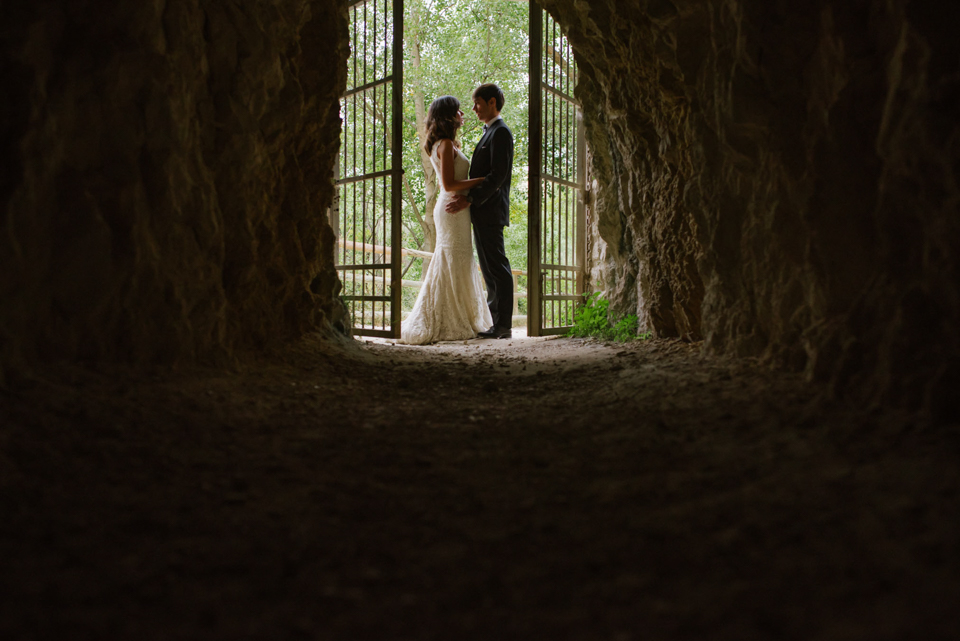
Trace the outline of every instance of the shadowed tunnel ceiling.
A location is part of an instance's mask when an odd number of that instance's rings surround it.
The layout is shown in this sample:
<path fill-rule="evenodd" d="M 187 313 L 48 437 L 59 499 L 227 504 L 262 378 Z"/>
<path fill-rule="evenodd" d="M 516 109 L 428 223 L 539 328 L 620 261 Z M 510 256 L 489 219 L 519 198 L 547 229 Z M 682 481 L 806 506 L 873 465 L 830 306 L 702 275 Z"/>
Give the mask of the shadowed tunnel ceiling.
<path fill-rule="evenodd" d="M 960 383 L 957 159 L 960 152 L 960 47 L 953 31 L 960 10 L 944 3 L 890 0 L 788 2 L 766 0 L 544 1 L 568 32 L 585 78 L 576 92 L 583 103 L 591 150 L 591 212 L 598 238 L 591 246 L 594 278 L 621 311 L 633 311 L 658 335 L 701 339 L 709 352 L 761 357 L 827 382 L 831 390 L 871 403 L 955 416 L 952 392 Z M 331 169 L 338 142 L 338 104 L 347 53 L 345 7 L 329 0 L 284 0 L 250 3 L 233 0 L 171 0 L 154 3 L 72 1 L 3 4 L 0 62 L 3 84 L 0 142 L 3 234 L 0 238 L 0 371 L 9 375 L 42 360 L 105 360 L 137 363 L 227 361 L 238 352 L 294 340 L 307 332 L 335 333 L 342 324 L 331 232 L 324 214 L 332 196 Z"/>

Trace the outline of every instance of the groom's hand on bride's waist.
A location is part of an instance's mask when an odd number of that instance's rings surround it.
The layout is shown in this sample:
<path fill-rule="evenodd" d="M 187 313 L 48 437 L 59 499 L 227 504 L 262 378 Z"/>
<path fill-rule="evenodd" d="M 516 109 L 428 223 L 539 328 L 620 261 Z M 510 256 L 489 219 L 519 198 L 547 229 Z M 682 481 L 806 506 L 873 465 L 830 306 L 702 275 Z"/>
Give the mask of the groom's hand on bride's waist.
<path fill-rule="evenodd" d="M 449 213 L 456 213 L 468 207 L 470 203 L 467 200 L 465 196 L 458 194 L 446 204 L 445 211 Z"/>

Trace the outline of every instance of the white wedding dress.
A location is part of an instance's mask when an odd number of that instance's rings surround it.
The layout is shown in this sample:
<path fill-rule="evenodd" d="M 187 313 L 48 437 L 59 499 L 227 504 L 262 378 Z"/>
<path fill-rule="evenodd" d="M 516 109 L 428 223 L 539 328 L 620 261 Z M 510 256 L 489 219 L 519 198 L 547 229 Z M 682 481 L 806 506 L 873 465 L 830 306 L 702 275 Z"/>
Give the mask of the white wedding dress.
<path fill-rule="evenodd" d="M 452 214 L 445 212 L 445 206 L 457 192 L 443 191 L 440 176 L 439 144 L 435 144 L 430 158 L 441 186 L 434 214 L 437 234 L 434 254 L 422 279 L 422 284 L 413 310 L 401 326 L 401 343 L 418 344 L 469 339 L 492 326 L 492 318 L 481 287 L 481 278 L 474 260 L 469 207 Z M 460 150 L 456 150 L 454 164 L 456 181 L 468 179 L 469 161 Z"/>

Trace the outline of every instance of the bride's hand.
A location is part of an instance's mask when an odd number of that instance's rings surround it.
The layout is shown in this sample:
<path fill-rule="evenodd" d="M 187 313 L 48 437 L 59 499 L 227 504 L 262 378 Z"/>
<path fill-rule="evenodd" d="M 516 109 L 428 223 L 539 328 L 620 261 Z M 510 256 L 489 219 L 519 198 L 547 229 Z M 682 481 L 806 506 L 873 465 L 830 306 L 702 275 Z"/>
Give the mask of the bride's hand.
<path fill-rule="evenodd" d="M 445 206 L 445 211 L 452 214 L 461 211 L 466 208 L 469 204 L 463 195 L 458 194 Z"/>

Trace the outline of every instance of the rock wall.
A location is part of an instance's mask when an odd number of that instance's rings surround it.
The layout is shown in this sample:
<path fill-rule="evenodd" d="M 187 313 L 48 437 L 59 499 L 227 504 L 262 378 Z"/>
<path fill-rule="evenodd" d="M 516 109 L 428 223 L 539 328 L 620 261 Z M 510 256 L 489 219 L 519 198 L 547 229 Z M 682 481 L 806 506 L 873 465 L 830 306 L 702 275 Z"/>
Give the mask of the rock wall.
<path fill-rule="evenodd" d="M 146 0 L 142 2 L 61 0 L 2 4 L 0 123 L 0 365 L 17 367 L 36 359 L 105 359 L 144 363 L 214 358 L 314 330 L 328 331 L 344 322 L 332 260 L 334 240 L 324 214 L 332 196 L 331 167 L 339 139 L 338 97 L 345 82 L 345 13 L 339 3 L 320 0 Z"/>
<path fill-rule="evenodd" d="M 953 391 L 960 386 L 958 168 L 960 93 L 960 42 L 952 34 L 960 9 L 948 3 L 895 0 L 592 0 L 543 0 L 571 36 L 584 77 L 580 86 L 591 149 L 594 274 L 622 312 L 633 311 L 658 335 L 702 338 L 711 352 L 763 356 L 829 382 L 832 390 L 883 405 L 923 409 L 941 417 L 960 413 Z M 338 97 L 344 84 L 347 37 L 343 4 L 329 0 L 149 0 L 139 3 L 48 0 L 0 5 L 0 217 L 0 369 L 42 359 L 105 359 L 144 363 L 205 359 L 345 325 L 333 263 L 333 237 L 324 214 L 332 196 L 331 171 L 338 139 Z"/>
<path fill-rule="evenodd" d="M 621 311 L 637 311 L 644 324 L 661 335 L 703 337 L 708 351 L 762 356 L 829 382 L 831 390 L 877 404 L 958 416 L 954 390 L 960 388 L 960 295 L 960 245 L 958 156 L 960 152 L 960 42 L 952 32 L 960 17 L 957 4 L 900 0 L 813 0 L 801 3 L 771 0 L 545 0 L 544 4 L 567 29 L 584 76 L 578 94 L 584 106 L 592 152 L 595 232 L 603 239 L 593 250 L 601 280 Z"/>

